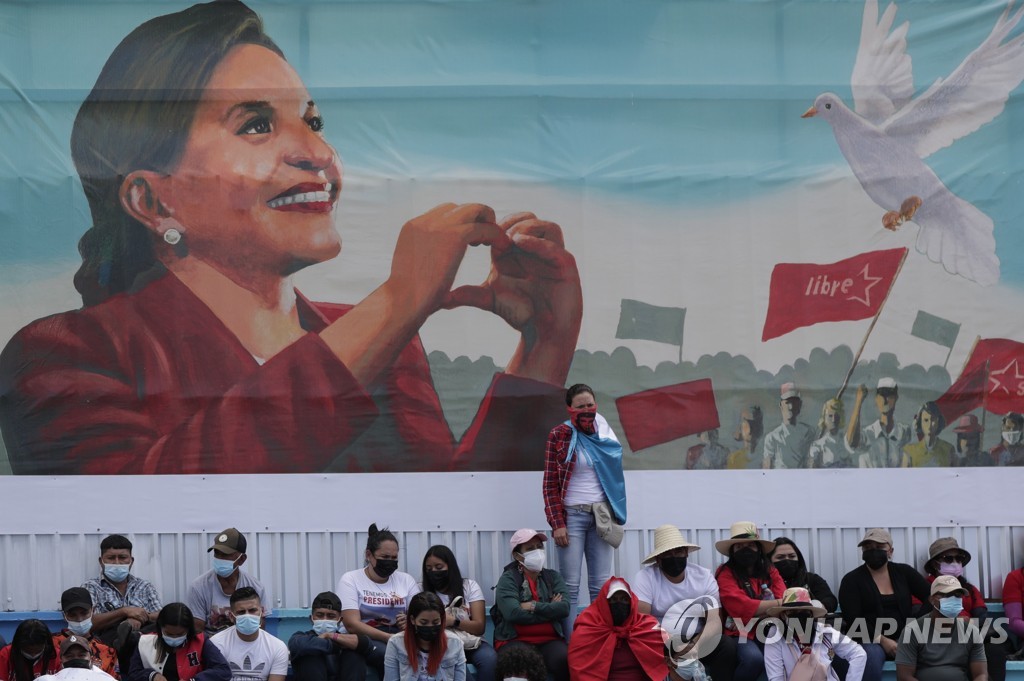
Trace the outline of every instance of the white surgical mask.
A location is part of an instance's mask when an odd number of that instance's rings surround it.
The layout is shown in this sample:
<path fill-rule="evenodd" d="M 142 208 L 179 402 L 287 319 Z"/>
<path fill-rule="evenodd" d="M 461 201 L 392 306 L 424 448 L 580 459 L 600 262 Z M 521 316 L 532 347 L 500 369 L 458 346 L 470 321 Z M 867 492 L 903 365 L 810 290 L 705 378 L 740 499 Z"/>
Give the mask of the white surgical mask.
<path fill-rule="evenodd" d="M 339 622 L 334 620 L 325 619 L 321 620 L 314 620 L 312 623 L 314 632 L 318 635 L 329 633 L 337 633 L 339 629 Z"/>
<path fill-rule="evenodd" d="M 534 549 L 523 554 L 523 562 L 524 567 L 532 572 L 539 572 L 544 568 L 546 557 L 545 551 L 542 549 Z"/>
<path fill-rule="evenodd" d="M 80 636 L 87 636 L 90 632 L 92 628 L 92 618 L 90 617 L 80 622 L 67 621 L 68 626 L 67 628 L 74 634 Z"/>
<path fill-rule="evenodd" d="M 1003 439 L 1010 445 L 1015 445 L 1019 443 L 1021 439 L 1021 431 L 1004 431 L 1002 434 Z"/>

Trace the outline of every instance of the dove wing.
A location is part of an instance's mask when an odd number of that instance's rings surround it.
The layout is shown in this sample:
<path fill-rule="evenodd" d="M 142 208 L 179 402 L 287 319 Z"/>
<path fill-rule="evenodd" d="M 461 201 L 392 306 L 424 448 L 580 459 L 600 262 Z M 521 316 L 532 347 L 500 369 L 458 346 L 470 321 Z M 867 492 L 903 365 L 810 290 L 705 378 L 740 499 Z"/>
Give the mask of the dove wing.
<path fill-rule="evenodd" d="M 855 112 L 873 123 L 881 124 L 911 99 L 914 90 L 913 85 L 911 58 L 906 53 L 906 39 L 909 23 L 905 22 L 892 31 L 892 27 L 897 9 L 894 3 L 889 5 L 879 21 L 877 0 L 865 0 L 860 42 L 851 80 Z"/>
<path fill-rule="evenodd" d="M 913 219 L 920 227 L 915 248 L 934 262 L 941 263 L 948 272 L 961 276 L 984 286 L 995 284 L 1000 277 L 1000 263 L 996 254 L 992 220 L 973 205 L 944 189 L 926 198 L 927 211 L 920 211 Z"/>
<path fill-rule="evenodd" d="M 890 137 L 902 140 L 924 158 L 971 133 L 992 120 L 1002 112 L 1011 92 L 1024 80 L 1024 34 L 1005 40 L 1024 16 L 1024 6 L 1013 11 L 1014 0 L 1010 0 L 990 34 L 983 43 L 966 58 L 948 78 L 937 80 L 927 91 L 894 114 L 882 127 Z"/>

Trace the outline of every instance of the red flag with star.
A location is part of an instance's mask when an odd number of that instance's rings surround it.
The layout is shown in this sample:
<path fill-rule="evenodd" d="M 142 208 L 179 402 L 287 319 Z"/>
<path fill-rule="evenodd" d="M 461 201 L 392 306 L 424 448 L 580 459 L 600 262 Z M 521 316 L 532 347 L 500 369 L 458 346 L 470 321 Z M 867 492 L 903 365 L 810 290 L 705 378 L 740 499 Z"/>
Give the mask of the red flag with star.
<path fill-rule="evenodd" d="M 1024 343 L 1006 339 L 982 339 L 977 342 L 959 378 L 938 401 L 947 422 L 983 404 L 988 411 L 1000 415 L 1010 412 L 1024 412 Z"/>
<path fill-rule="evenodd" d="M 762 342 L 778 337 L 796 329 L 822 322 L 859 320 L 871 317 L 878 312 L 899 272 L 908 249 L 899 248 L 865 253 L 832 264 L 794 263 L 780 263 L 774 267 L 771 278 L 768 310 L 762 336 Z"/>

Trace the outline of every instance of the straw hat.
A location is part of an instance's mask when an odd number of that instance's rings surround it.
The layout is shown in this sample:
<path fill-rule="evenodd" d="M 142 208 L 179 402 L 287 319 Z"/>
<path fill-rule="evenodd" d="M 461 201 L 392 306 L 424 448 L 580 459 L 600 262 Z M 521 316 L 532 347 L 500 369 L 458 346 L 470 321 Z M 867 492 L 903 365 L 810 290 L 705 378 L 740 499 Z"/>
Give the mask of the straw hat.
<path fill-rule="evenodd" d="M 775 548 L 775 543 L 770 540 L 761 539 L 757 527 L 753 522 L 747 521 L 740 521 L 732 524 L 730 528 L 730 539 L 721 540 L 715 543 L 715 548 L 722 554 L 726 556 L 730 556 L 730 550 L 733 545 L 739 543 L 753 541 L 758 541 L 761 545 L 764 553 L 766 554 Z"/>
<path fill-rule="evenodd" d="M 824 616 L 827 612 L 825 608 L 815 604 L 806 588 L 800 587 L 795 587 L 786 589 L 781 600 L 781 605 L 768 608 L 766 614 L 770 617 L 778 617 L 785 613 L 791 613 L 797 611 L 809 611 L 814 618 L 818 618 Z"/>
<path fill-rule="evenodd" d="M 656 528 L 654 538 L 654 550 L 641 562 L 644 564 L 650 564 L 655 562 L 658 556 L 668 551 L 679 548 L 687 548 L 691 552 L 699 550 L 699 546 L 686 541 L 680 531 L 675 525 L 665 524 Z"/>

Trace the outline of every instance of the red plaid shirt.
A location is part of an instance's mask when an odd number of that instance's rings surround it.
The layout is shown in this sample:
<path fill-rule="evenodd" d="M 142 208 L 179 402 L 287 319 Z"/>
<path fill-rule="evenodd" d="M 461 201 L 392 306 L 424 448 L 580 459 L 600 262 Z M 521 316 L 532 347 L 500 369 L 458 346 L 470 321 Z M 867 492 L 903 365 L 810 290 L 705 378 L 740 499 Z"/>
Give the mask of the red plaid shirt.
<path fill-rule="evenodd" d="M 546 519 L 553 531 L 566 526 L 563 502 L 576 460 L 567 462 L 569 444 L 572 437 L 572 428 L 563 423 L 552 429 L 548 437 L 546 446 L 543 491 Z"/>

